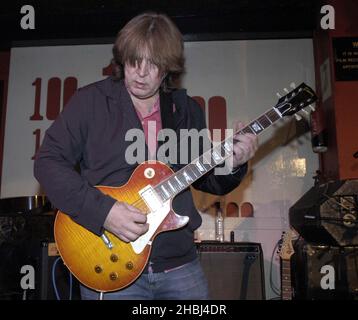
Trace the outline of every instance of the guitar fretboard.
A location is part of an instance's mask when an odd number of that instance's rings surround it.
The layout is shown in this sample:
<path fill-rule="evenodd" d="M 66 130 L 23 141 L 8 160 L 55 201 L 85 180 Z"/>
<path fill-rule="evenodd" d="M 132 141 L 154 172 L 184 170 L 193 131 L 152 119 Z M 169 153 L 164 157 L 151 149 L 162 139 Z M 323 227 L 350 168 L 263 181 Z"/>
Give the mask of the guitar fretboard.
<path fill-rule="evenodd" d="M 282 271 L 281 288 L 281 292 L 282 300 L 292 300 L 292 294 L 291 275 L 291 269 L 290 260 L 283 260 L 282 258 L 282 268 L 281 273 Z"/>
<path fill-rule="evenodd" d="M 190 186 L 193 183 L 211 170 L 225 161 L 233 152 L 233 136 L 229 136 L 209 150 L 205 152 L 200 156 L 178 171 L 168 178 L 164 180 L 154 188 L 157 193 L 163 202 L 173 198 L 179 193 Z M 280 114 L 274 107 L 262 115 L 237 132 L 241 134 L 250 133 L 258 135 L 282 117 Z"/>

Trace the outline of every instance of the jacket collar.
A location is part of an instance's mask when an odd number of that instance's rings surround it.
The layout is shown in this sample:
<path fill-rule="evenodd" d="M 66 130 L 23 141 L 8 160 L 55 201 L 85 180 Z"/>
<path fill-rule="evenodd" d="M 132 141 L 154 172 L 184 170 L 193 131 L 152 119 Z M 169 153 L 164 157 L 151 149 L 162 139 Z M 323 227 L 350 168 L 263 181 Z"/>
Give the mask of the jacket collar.
<path fill-rule="evenodd" d="M 135 108 L 128 92 L 124 84 L 124 80 L 116 80 L 112 77 L 109 77 L 102 82 L 99 82 L 102 84 L 100 90 L 108 97 L 118 103 L 119 107 L 123 109 L 123 114 L 126 118 L 132 124 L 134 128 L 142 128 L 142 126 L 135 110 Z M 181 89 L 173 92 L 174 93 L 167 93 L 160 90 L 160 107 L 162 124 L 162 128 L 169 128 L 175 131 L 177 130 L 184 119 L 183 111 L 181 105 L 183 103 L 182 98 L 185 91 Z"/>

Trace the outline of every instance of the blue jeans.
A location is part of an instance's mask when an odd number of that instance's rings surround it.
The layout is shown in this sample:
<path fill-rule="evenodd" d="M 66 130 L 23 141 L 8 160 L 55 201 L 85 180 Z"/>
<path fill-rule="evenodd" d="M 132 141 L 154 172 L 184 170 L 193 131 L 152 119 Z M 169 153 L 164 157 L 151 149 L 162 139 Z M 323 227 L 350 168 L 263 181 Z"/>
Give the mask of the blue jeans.
<path fill-rule="evenodd" d="M 119 291 L 114 292 L 104 293 L 103 298 L 105 300 L 192 300 L 209 300 L 208 284 L 198 258 L 195 259 L 195 260 L 184 265 L 164 272 L 154 273 L 152 272 L 144 273 L 132 284 L 128 287 Z M 81 285 L 81 296 L 82 300 L 95 300 L 99 299 L 99 293 Z"/>

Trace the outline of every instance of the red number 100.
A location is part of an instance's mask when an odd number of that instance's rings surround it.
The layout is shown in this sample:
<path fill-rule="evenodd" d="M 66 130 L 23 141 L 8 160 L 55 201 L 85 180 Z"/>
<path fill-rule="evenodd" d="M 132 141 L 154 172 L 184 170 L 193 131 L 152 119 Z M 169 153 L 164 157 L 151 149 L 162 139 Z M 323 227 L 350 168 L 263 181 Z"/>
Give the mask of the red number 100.
<path fill-rule="evenodd" d="M 62 83 L 61 79 L 57 77 L 53 77 L 48 80 L 47 96 L 46 113 L 46 118 L 49 120 L 55 120 L 59 114 L 61 110 L 61 91 Z M 43 117 L 40 112 L 41 90 L 42 80 L 41 78 L 37 78 L 32 84 L 35 88 L 35 93 L 34 112 L 30 119 L 31 120 L 43 120 Z M 64 107 L 70 98 L 77 88 L 77 79 L 74 77 L 68 77 L 64 80 L 63 87 L 63 101 L 62 106 Z"/>
<path fill-rule="evenodd" d="M 47 92 L 46 115 L 47 120 L 55 120 L 58 116 L 61 110 L 61 97 L 62 83 L 61 79 L 57 77 L 53 77 L 48 80 Z M 36 78 L 32 85 L 35 86 L 35 92 L 34 111 L 30 119 L 34 121 L 43 120 L 43 117 L 40 112 L 41 91 L 42 79 L 40 78 Z M 63 82 L 62 108 L 64 108 L 70 98 L 77 89 L 77 79 L 74 77 L 67 77 Z M 36 129 L 33 133 L 35 136 L 35 152 L 31 159 L 34 160 L 36 153 L 40 146 L 41 129 Z"/>

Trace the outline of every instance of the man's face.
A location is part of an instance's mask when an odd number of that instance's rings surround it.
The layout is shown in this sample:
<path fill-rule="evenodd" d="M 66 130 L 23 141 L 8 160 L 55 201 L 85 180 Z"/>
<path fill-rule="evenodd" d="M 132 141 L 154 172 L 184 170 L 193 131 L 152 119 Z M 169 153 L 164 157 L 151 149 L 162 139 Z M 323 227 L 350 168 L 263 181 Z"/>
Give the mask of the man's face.
<path fill-rule="evenodd" d="M 125 84 L 130 94 L 134 96 L 139 99 L 144 99 L 152 97 L 158 90 L 163 78 L 163 74 L 160 73 L 158 67 L 147 59 L 142 59 L 141 63 L 136 62 L 134 66 L 131 65 L 127 62 L 124 67 L 125 77 Z"/>

